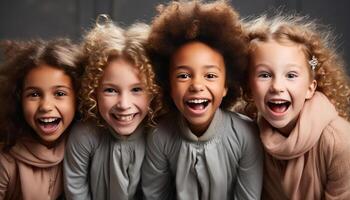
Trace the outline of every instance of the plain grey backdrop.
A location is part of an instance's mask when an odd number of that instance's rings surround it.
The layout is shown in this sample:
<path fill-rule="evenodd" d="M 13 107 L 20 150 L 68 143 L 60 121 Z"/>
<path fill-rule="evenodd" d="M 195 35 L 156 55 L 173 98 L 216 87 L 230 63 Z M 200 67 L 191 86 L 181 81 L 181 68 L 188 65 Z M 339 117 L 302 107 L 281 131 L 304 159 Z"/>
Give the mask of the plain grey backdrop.
<path fill-rule="evenodd" d="M 96 16 L 101 13 L 109 14 L 115 22 L 122 26 L 126 26 L 137 21 L 149 23 L 156 12 L 155 7 L 160 3 L 165 3 L 170 1 L 148 0 L 0 0 L 0 40 L 5 39 L 14 39 L 23 40 L 35 38 L 41 38 L 48 39 L 58 37 L 69 37 L 75 41 L 80 41 L 82 34 L 87 30 L 93 26 Z M 267 11 L 271 11 L 277 8 L 290 12 L 297 12 L 304 15 L 308 15 L 313 19 L 317 19 L 323 24 L 329 26 L 333 29 L 333 33 L 337 36 L 337 45 L 338 51 L 342 54 L 346 61 L 347 71 L 350 75 L 350 24 L 348 21 L 350 17 L 350 1 L 342 0 L 237 0 L 231 0 L 230 2 L 236 9 L 240 13 L 242 18 L 250 16 L 255 16 Z"/>

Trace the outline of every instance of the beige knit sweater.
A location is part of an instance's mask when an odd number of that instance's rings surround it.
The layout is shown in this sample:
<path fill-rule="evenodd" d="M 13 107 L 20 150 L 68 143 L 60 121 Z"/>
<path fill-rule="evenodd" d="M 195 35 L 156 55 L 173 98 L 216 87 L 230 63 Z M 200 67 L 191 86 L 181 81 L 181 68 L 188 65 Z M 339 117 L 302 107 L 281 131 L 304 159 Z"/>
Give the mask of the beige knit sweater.
<path fill-rule="evenodd" d="M 339 116 L 334 107 L 330 102 L 322 93 L 316 92 L 313 98 L 306 102 L 295 128 L 287 138 L 274 129 L 263 119 L 259 120 L 260 134 L 266 153 L 265 160 L 265 172 L 263 194 L 263 199 L 291 199 L 295 200 L 304 199 L 350 199 L 350 123 Z"/>
<path fill-rule="evenodd" d="M 16 145 L 7 153 L 0 152 L 0 200 L 5 199 L 47 200 L 50 199 L 55 199 L 61 195 L 63 191 L 62 170 L 62 163 L 64 152 L 65 141 L 60 142 L 56 147 L 50 149 L 43 145 L 31 139 L 24 139 L 16 143 Z"/>

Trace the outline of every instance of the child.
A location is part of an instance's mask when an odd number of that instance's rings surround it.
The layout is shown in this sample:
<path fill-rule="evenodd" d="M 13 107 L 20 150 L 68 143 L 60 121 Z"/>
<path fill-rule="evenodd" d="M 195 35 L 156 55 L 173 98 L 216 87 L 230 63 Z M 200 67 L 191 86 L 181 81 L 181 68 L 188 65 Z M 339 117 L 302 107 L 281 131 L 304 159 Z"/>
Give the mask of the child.
<path fill-rule="evenodd" d="M 241 74 L 246 59 L 246 42 L 237 13 L 224 1 L 218 1 L 211 3 L 204 3 L 197 1 L 191 2 L 173 2 L 166 6 L 154 20 L 149 40 L 150 52 L 158 70 L 159 80 L 175 104 L 176 108 L 171 108 L 173 112 L 163 119 L 155 131 L 149 135 L 146 151 L 146 155 L 142 172 L 142 187 L 146 199 L 244 199 L 259 199 L 262 185 L 262 152 L 257 133 L 257 127 L 245 117 L 226 111 L 235 101 L 240 94 L 238 78 Z"/>
<path fill-rule="evenodd" d="M 350 109 L 350 95 L 349 80 L 337 55 L 327 42 L 316 25 L 302 17 L 294 16 L 283 16 L 279 15 L 270 19 L 264 16 L 246 23 L 250 39 L 250 47 L 249 90 L 245 90 L 246 98 L 249 102 L 248 107 L 252 107 L 254 102 L 258 111 L 258 119 L 261 139 L 266 152 L 265 161 L 265 171 L 263 195 L 263 199 L 350 199 L 350 123 L 344 119 L 349 119 Z M 247 109 L 250 114 L 257 114 L 253 109 Z"/>
<path fill-rule="evenodd" d="M 98 18 L 96 27 L 89 32 L 84 39 L 83 48 L 87 59 L 86 70 L 82 81 L 81 108 L 85 121 L 75 126 L 69 139 L 64 165 L 65 173 L 65 191 L 68 199 L 132 199 L 140 197 L 139 189 L 140 171 L 145 151 L 145 139 L 146 127 L 154 124 L 153 119 L 161 109 L 160 89 L 155 83 L 153 70 L 148 58 L 145 53 L 145 45 L 149 29 L 146 24 L 136 24 L 125 30 L 114 25 L 104 14 Z M 101 21 L 105 17 L 105 22 Z"/>
<path fill-rule="evenodd" d="M 0 199 L 57 199 L 63 192 L 62 166 L 65 144 L 65 136 L 76 111 L 76 97 L 75 93 L 78 89 L 78 83 L 80 71 L 78 63 L 79 49 L 66 39 L 59 39 L 47 42 L 38 40 L 27 42 L 8 42 L 6 61 L 0 70 L 0 104 L 3 105 L 0 112 L 0 119 L 1 123 L 0 130 L 1 135 L 0 170 Z"/>

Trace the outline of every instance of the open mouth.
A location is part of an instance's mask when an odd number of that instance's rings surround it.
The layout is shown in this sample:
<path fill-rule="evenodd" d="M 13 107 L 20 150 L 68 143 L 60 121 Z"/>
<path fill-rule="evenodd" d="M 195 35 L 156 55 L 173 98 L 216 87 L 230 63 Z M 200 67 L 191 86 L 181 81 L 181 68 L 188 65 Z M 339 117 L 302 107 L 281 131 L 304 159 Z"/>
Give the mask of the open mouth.
<path fill-rule="evenodd" d="M 210 102 L 210 100 L 206 99 L 191 99 L 186 101 L 186 105 L 190 107 L 191 109 L 196 110 L 202 110 L 206 108 Z"/>
<path fill-rule="evenodd" d="M 291 103 L 291 102 L 283 100 L 279 101 L 268 101 L 267 104 L 270 110 L 271 110 L 276 113 L 282 113 L 286 111 L 289 107 Z"/>
<path fill-rule="evenodd" d="M 61 121 L 61 118 L 53 117 L 49 118 L 41 118 L 37 119 L 37 121 L 39 125 L 43 132 L 47 133 L 51 133 L 55 131 L 56 130 L 58 126 Z"/>
<path fill-rule="evenodd" d="M 113 118 L 121 122 L 129 122 L 133 120 L 137 113 L 125 115 L 123 115 L 112 113 Z"/>

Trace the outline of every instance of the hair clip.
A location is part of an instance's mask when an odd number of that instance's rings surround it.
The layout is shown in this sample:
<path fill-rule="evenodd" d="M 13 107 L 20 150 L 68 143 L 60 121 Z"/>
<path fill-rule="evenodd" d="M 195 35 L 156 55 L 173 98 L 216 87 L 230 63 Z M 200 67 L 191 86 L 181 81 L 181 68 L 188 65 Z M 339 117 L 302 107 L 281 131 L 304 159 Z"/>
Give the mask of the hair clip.
<path fill-rule="evenodd" d="M 96 21 L 96 25 L 99 26 L 104 26 L 110 24 L 112 21 L 110 17 L 108 16 L 110 15 L 105 14 L 101 14 L 97 16 Z"/>
<path fill-rule="evenodd" d="M 315 70 L 318 64 L 318 62 L 317 58 L 313 55 L 311 61 L 310 59 L 308 63 L 311 65 L 311 69 L 314 70 Z"/>

